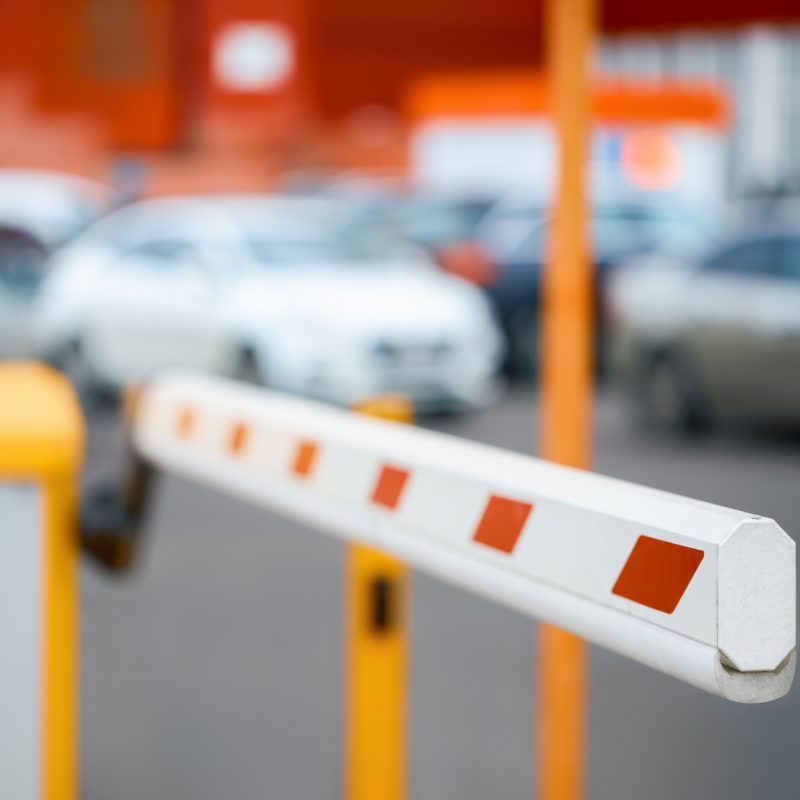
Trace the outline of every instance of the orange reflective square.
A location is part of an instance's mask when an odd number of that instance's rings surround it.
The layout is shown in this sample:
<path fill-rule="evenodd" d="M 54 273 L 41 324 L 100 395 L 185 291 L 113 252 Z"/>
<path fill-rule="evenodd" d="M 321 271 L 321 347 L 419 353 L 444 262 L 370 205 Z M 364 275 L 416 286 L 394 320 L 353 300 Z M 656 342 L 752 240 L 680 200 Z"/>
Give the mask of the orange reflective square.
<path fill-rule="evenodd" d="M 318 451 L 318 447 L 315 443 L 308 441 L 302 441 L 298 446 L 296 451 L 292 469 L 295 475 L 302 477 L 306 477 L 310 475 L 313 469 Z"/>
<path fill-rule="evenodd" d="M 249 436 L 249 429 L 247 425 L 243 423 L 236 423 L 232 430 L 229 442 L 229 449 L 232 454 L 239 454 L 244 448 Z"/>
<path fill-rule="evenodd" d="M 487 504 L 473 539 L 474 541 L 506 553 L 512 553 L 533 506 L 532 504 L 513 500 L 498 496 L 491 496 Z"/>
<path fill-rule="evenodd" d="M 651 608 L 670 614 L 674 611 L 703 559 L 704 551 L 642 535 L 638 538 L 612 590 L 614 594 Z"/>
<path fill-rule="evenodd" d="M 394 510 L 397 506 L 409 475 L 408 471 L 388 465 L 384 465 L 380 473 L 372 494 L 372 502 L 386 507 Z"/>
<path fill-rule="evenodd" d="M 177 421 L 177 429 L 178 435 L 182 438 L 188 438 L 193 431 L 195 424 L 195 413 L 193 409 L 188 407 L 181 410 Z"/>

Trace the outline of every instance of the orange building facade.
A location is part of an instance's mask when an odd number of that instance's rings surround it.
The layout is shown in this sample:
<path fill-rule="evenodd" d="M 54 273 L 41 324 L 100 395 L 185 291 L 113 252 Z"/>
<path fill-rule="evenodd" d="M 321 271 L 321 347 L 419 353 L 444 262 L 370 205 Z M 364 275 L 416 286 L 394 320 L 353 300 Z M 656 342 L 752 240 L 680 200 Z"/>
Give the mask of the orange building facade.
<path fill-rule="evenodd" d="M 331 159 L 318 151 L 361 129 L 357 120 L 382 121 L 390 139 L 392 119 L 401 116 L 406 88 L 428 72 L 534 69 L 542 65 L 541 4 L 527 0 L 405 0 L 401 3 L 377 3 L 372 0 L 5 0 L 0 6 L 0 125 L 4 108 L 23 95 L 31 113 L 45 119 L 79 119 L 114 151 L 157 153 L 191 152 L 205 146 L 228 152 L 281 152 L 289 165 L 316 150 L 320 160 Z M 622 0 L 608 0 L 601 4 L 601 23 L 607 30 L 624 31 L 691 25 L 742 24 L 755 18 L 777 21 L 800 20 L 800 10 L 793 0 L 673 2 L 665 8 Z"/>
<path fill-rule="evenodd" d="M 405 81 L 427 70 L 497 66 L 533 66 L 540 58 L 536 4 L 520 0 L 498 0 L 490 7 L 479 0 L 462 0 L 457 9 L 450 3 L 409 0 L 394 7 L 365 0 L 5 0 L 0 11 L 0 82 L 19 75 L 32 85 L 37 107 L 49 112 L 90 112 L 100 118 L 111 143 L 120 148 L 165 148 L 189 143 L 205 125 L 216 126 L 220 119 L 235 119 L 268 126 L 278 138 L 310 122 L 341 117 L 364 105 L 399 106 Z M 270 25 L 289 40 L 281 45 L 290 51 L 291 66 L 279 81 L 227 81 L 224 74 L 225 37 L 248 24 L 251 35 Z"/>

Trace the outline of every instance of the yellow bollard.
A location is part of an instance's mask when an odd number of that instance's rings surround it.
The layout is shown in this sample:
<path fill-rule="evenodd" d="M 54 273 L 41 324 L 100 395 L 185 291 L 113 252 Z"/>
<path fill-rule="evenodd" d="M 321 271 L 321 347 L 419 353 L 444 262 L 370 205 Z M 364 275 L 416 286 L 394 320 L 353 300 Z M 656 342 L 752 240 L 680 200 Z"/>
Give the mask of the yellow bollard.
<path fill-rule="evenodd" d="M 592 280 L 587 222 L 586 168 L 590 126 L 589 77 L 596 0 L 549 0 L 546 9 L 548 60 L 555 126 L 560 145 L 560 169 L 548 264 L 544 273 L 542 318 L 540 452 L 545 458 L 574 467 L 588 468 L 590 459 L 592 382 Z M 586 644 L 569 633 L 542 624 L 539 631 L 537 752 L 535 781 L 538 800 L 580 800 L 584 790 L 588 656 Z"/>
<path fill-rule="evenodd" d="M 77 794 L 77 568 L 78 546 L 76 488 L 83 451 L 83 423 L 79 407 L 69 384 L 57 373 L 41 365 L 14 363 L 0 366 L 0 582 L 0 644 L 4 653 L 0 666 L 0 797 L 18 800 L 74 800 Z"/>
<path fill-rule="evenodd" d="M 345 736 L 344 797 L 348 800 L 404 800 L 407 789 L 408 620 L 410 593 L 410 572 L 406 566 L 389 556 L 364 546 L 346 545 L 346 593 Z M 413 408 L 403 397 L 386 396 L 362 403 L 354 410 L 373 416 L 405 423 L 413 422 Z"/>

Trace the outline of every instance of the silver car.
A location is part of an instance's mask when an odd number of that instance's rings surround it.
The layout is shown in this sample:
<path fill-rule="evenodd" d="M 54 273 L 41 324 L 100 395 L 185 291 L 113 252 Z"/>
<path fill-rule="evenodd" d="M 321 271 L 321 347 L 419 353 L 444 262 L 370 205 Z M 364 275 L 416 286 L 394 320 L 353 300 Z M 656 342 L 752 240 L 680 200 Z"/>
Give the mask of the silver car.
<path fill-rule="evenodd" d="M 610 285 L 609 312 L 613 321 L 613 364 L 630 389 L 637 415 L 647 424 L 696 432 L 717 418 L 734 418 L 766 423 L 800 423 L 800 231 L 775 227 L 732 240 L 694 263 L 655 258 L 620 269 Z"/>

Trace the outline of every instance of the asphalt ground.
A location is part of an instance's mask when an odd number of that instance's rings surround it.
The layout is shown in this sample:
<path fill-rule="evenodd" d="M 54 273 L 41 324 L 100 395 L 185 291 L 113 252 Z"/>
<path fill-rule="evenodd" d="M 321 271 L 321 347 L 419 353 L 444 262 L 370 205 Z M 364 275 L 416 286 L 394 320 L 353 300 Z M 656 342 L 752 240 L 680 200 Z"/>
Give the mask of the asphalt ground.
<path fill-rule="evenodd" d="M 342 545 L 336 540 L 180 479 L 165 477 L 157 492 L 140 569 L 127 580 L 112 579 L 87 564 L 82 570 L 81 800 L 334 800 L 341 797 L 342 693 Z M 412 800 L 518 800 L 532 797 L 533 773 L 535 626 L 527 618 L 415 572 L 413 588 L 413 640 L 410 733 L 410 793 Z M 597 648 L 592 648 L 587 794 L 589 798 L 668 800 L 675 798 L 800 798 L 800 687 L 785 698 L 762 707 L 731 704 Z M 600 472 L 776 518 L 791 535 L 800 530 L 800 437 L 727 430 L 697 441 L 643 435 L 629 426 L 621 403 L 606 394 L 598 400 L 595 424 L 595 467 Z M 425 421 L 426 426 L 524 452 L 534 452 L 536 415 L 533 389 L 515 389 L 500 405 L 476 415 Z M 113 474 L 119 461 L 120 434 L 111 415 L 101 414 L 90 421 L 87 481 Z"/>

